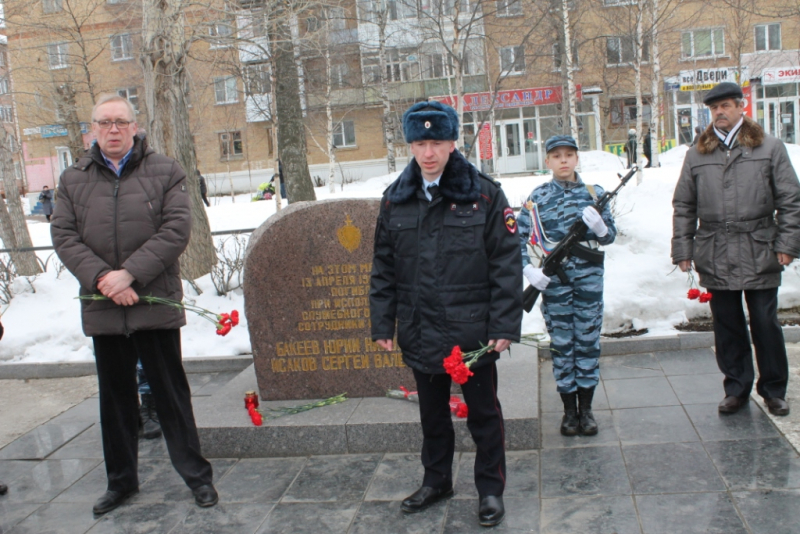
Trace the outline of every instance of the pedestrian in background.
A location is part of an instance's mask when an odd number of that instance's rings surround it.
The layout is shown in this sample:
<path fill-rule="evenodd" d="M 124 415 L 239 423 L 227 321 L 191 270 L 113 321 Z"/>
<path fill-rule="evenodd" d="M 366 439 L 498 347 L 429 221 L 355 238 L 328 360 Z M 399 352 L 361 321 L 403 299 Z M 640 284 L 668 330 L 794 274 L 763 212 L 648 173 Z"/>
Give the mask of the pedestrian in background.
<path fill-rule="evenodd" d="M 203 201 L 207 207 L 211 207 L 209 201 L 207 197 L 207 187 L 205 178 L 202 175 L 199 170 L 195 169 L 198 177 L 201 196 Z"/>
<path fill-rule="evenodd" d="M 46 220 L 49 222 L 51 221 L 51 216 L 53 212 L 52 192 L 47 185 L 44 185 L 38 197 L 39 202 L 41 203 Z"/>

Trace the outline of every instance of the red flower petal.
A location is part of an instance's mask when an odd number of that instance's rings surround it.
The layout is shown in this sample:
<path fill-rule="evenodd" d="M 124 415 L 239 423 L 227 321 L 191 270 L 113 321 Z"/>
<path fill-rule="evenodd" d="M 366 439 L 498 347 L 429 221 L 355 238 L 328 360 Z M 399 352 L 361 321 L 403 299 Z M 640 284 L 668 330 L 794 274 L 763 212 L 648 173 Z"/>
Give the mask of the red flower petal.
<path fill-rule="evenodd" d="M 462 402 L 458 405 L 456 413 L 456 416 L 460 418 L 466 418 L 468 415 L 468 408 L 466 404 Z"/>
<path fill-rule="evenodd" d="M 704 303 L 706 303 L 710 301 L 713 295 L 709 292 L 705 292 L 699 295 L 699 302 Z"/>
<path fill-rule="evenodd" d="M 237 310 L 233 310 L 230 315 L 230 319 L 233 326 L 235 326 L 239 324 L 239 313 Z"/>
<path fill-rule="evenodd" d="M 687 296 L 688 299 L 693 300 L 698 299 L 701 295 L 701 294 L 700 290 L 696 288 L 693 288 L 688 291 Z"/>

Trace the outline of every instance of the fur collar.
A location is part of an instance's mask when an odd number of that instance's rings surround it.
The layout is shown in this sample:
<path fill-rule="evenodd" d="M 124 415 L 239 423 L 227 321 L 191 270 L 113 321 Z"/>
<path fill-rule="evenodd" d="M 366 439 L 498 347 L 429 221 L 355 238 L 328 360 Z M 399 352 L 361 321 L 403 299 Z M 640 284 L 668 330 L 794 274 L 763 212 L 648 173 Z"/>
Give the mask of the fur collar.
<path fill-rule="evenodd" d="M 744 121 L 737 137 L 738 144 L 751 149 L 759 146 L 763 143 L 765 134 L 761 126 L 745 115 Z M 705 155 L 712 154 L 722 143 L 714 131 L 712 122 L 708 127 L 701 135 L 698 140 L 696 146 L 699 153 Z"/>
<path fill-rule="evenodd" d="M 458 202 L 475 202 L 480 198 L 481 188 L 479 172 L 458 150 L 453 150 L 439 182 L 439 191 L 445 197 Z M 402 204 L 416 197 L 416 192 L 421 189 L 423 180 L 418 163 L 413 158 L 396 181 L 391 184 L 386 192 L 388 200 L 393 203 Z"/>

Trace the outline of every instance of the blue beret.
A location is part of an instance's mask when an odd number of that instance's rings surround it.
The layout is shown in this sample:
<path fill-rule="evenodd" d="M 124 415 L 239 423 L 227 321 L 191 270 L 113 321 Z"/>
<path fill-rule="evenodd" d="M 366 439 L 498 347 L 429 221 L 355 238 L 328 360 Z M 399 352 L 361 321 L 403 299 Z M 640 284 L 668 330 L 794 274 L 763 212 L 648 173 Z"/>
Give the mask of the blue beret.
<path fill-rule="evenodd" d="M 435 101 L 414 103 L 403 115 L 403 127 L 406 143 L 423 140 L 437 140 L 454 141 L 458 139 L 459 123 L 458 115 L 454 107 Z"/>
<path fill-rule="evenodd" d="M 731 82 L 722 82 L 707 92 L 703 99 L 703 103 L 706 105 L 710 105 L 715 102 L 718 101 L 731 98 L 743 99 L 743 93 L 738 84 Z"/>
<path fill-rule="evenodd" d="M 561 147 L 569 147 L 573 148 L 577 151 L 579 148 L 575 140 L 572 136 L 566 135 L 555 135 L 547 139 L 545 144 L 546 152 L 547 153 L 556 148 Z"/>

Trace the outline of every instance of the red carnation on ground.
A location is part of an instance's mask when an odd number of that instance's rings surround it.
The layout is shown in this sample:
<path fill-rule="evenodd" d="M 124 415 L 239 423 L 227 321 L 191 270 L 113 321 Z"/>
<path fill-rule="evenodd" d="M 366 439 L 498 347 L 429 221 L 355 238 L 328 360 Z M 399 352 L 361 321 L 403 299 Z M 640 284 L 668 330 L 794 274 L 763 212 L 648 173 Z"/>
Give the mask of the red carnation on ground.
<path fill-rule="evenodd" d="M 216 331 L 217 335 L 224 336 L 228 334 L 231 330 L 232 326 L 230 323 L 225 323 L 223 324 L 221 323 L 217 325 L 217 329 Z"/>
<path fill-rule="evenodd" d="M 239 313 L 237 310 L 233 310 L 230 315 L 231 324 L 236 327 L 239 323 Z"/>
<path fill-rule="evenodd" d="M 701 291 L 696 288 L 692 288 L 688 290 L 687 297 L 688 299 L 693 300 L 698 299 L 701 295 Z"/>
<path fill-rule="evenodd" d="M 699 302 L 702 303 L 706 303 L 710 301 L 713 295 L 709 292 L 704 292 L 699 295 Z"/>

